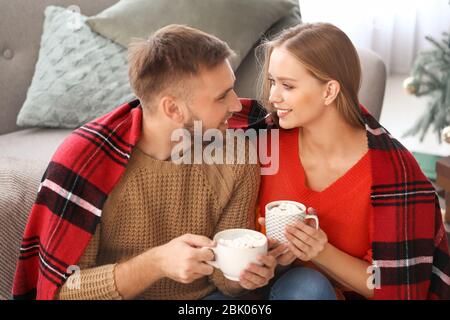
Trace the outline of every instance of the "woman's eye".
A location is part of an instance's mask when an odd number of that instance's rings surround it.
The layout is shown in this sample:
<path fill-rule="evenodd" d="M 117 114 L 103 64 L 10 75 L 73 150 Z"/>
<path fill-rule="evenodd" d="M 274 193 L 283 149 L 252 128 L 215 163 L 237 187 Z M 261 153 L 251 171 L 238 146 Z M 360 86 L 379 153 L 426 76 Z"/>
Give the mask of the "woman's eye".
<path fill-rule="evenodd" d="M 290 90 L 294 88 L 293 87 L 287 84 L 282 84 L 283 86 L 286 90 Z M 271 87 L 274 86 L 275 86 L 275 80 L 273 79 L 268 79 L 269 83 Z"/>

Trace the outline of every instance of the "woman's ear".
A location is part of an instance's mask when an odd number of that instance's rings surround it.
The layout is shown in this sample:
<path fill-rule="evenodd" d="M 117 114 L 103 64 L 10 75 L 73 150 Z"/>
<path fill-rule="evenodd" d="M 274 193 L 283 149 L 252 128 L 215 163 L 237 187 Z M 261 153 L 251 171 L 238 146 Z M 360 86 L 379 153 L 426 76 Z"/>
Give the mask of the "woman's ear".
<path fill-rule="evenodd" d="M 168 95 L 167 96 L 163 96 L 160 101 L 160 107 L 164 114 L 169 118 L 175 122 L 179 123 L 183 123 L 184 119 L 184 116 L 181 107 L 178 103 L 176 98 L 172 96 Z"/>
<path fill-rule="evenodd" d="M 324 95 L 324 101 L 325 105 L 329 105 L 334 102 L 340 91 L 340 85 L 338 81 L 334 80 L 331 80 L 326 83 L 326 85 Z"/>

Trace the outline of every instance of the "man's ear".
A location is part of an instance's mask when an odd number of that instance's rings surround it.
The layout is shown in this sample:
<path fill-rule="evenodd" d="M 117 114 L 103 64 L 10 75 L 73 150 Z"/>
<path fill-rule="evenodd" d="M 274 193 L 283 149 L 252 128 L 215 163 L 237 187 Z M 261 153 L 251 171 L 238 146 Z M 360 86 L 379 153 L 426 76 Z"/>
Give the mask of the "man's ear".
<path fill-rule="evenodd" d="M 338 81 L 334 80 L 329 80 L 325 85 L 324 97 L 324 101 L 325 105 L 329 105 L 334 102 L 340 91 L 340 85 Z"/>
<path fill-rule="evenodd" d="M 160 103 L 160 107 L 164 114 L 169 118 L 175 122 L 179 123 L 183 123 L 184 117 L 182 109 L 179 103 L 175 97 L 168 95 L 161 97 Z"/>

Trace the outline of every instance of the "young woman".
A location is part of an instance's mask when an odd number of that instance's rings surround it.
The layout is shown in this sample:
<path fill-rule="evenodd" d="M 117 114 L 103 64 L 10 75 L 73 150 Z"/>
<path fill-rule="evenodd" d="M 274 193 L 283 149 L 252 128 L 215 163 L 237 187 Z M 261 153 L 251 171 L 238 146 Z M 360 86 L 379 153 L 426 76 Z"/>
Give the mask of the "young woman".
<path fill-rule="evenodd" d="M 314 298 L 314 286 L 326 287 L 311 268 L 318 270 L 330 280 L 340 297 L 345 297 L 340 293 L 356 293 L 366 298 L 383 299 L 405 299 L 450 298 L 450 277 L 447 241 L 436 193 L 410 153 L 377 122 L 357 100 L 361 77 L 361 69 L 357 52 L 346 34 L 331 24 L 317 23 L 300 25 L 286 30 L 273 40 L 264 44 L 265 60 L 263 71 L 263 101 L 268 101 L 267 110 L 275 114 L 279 129 L 279 169 L 276 174 L 262 176 L 259 207 L 262 218 L 266 203 L 278 200 L 292 200 L 300 202 L 315 210 L 321 226 L 317 231 L 313 226 L 300 222 L 286 228 L 285 234 L 289 242 L 274 250 L 279 264 L 292 267 L 272 286 L 272 291 L 287 284 L 296 287 L 300 296 Z"/>

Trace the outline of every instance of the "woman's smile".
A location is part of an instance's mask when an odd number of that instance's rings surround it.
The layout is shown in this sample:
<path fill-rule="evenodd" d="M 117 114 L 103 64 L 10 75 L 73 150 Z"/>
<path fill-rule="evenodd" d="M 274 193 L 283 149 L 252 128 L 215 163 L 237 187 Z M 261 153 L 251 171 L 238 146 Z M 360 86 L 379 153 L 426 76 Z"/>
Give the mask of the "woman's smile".
<path fill-rule="evenodd" d="M 280 119 L 286 116 L 288 116 L 286 115 L 292 111 L 292 109 L 283 109 L 275 107 L 276 111 L 277 111 L 277 115 Z"/>

